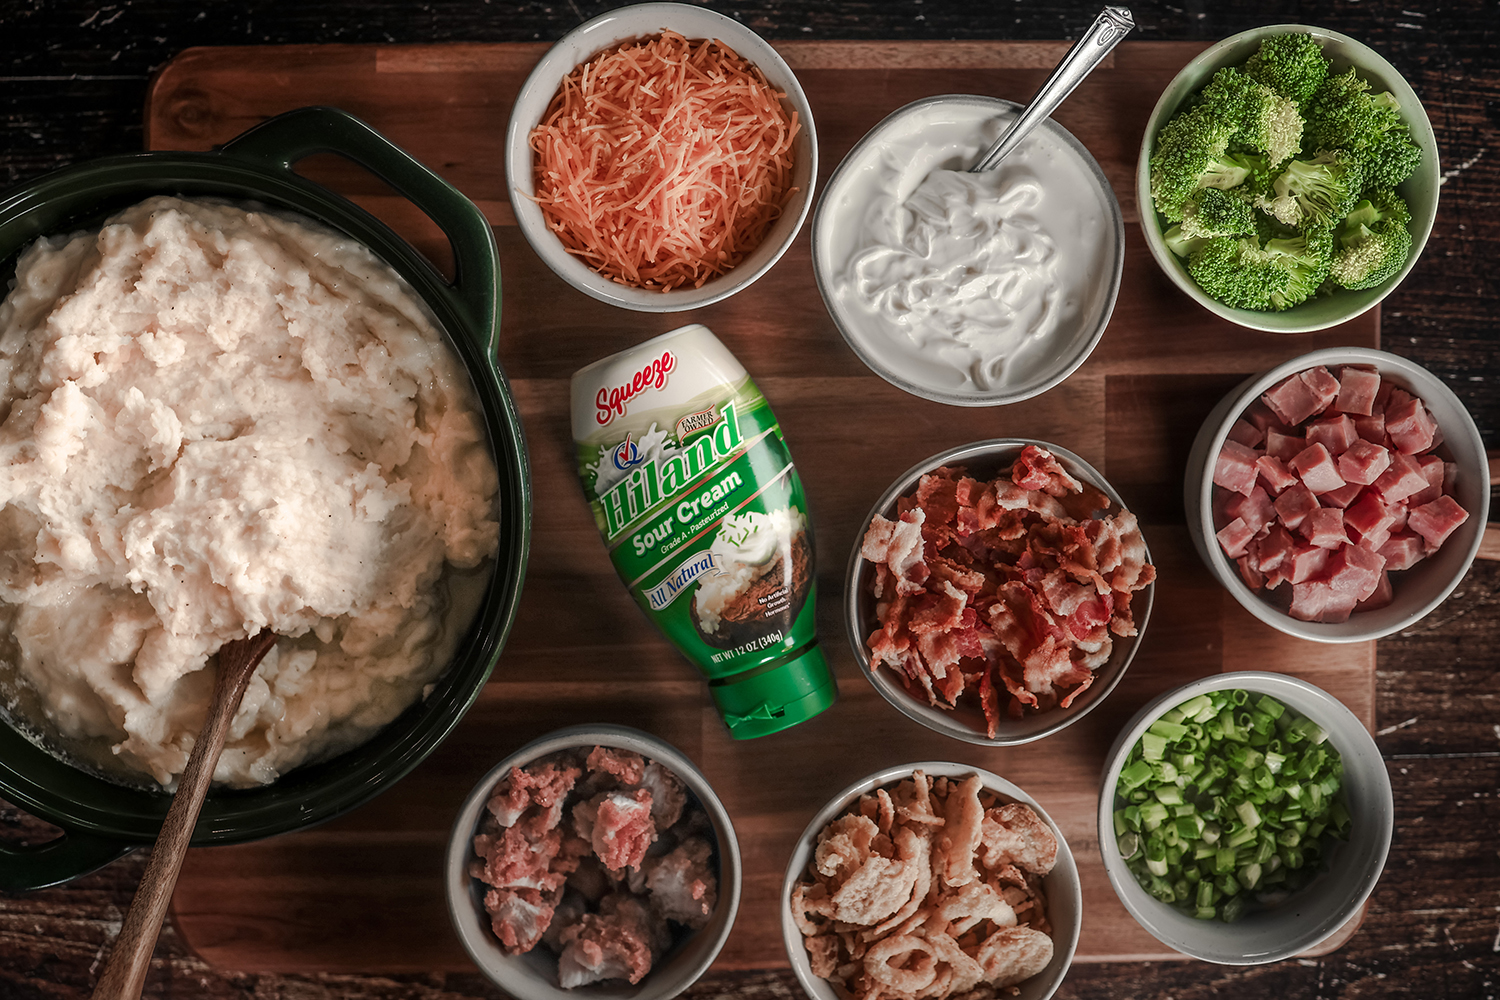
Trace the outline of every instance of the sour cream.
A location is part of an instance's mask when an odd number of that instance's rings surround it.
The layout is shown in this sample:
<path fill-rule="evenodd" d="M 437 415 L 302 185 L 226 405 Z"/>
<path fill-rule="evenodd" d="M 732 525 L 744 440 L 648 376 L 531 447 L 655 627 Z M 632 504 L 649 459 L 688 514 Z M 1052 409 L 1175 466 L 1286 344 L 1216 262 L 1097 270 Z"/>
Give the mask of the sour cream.
<path fill-rule="evenodd" d="M 1010 123 L 1014 105 L 993 99 L 957 96 L 923 100 L 894 112 L 853 149 L 831 181 L 814 223 L 814 263 L 826 304 L 852 349 L 879 375 L 914 394 L 961 405 L 982 405 L 1020 400 L 1057 384 L 1083 362 L 1099 339 L 1113 305 L 1123 258 L 1123 231 L 1118 206 L 1095 161 L 1071 135 L 1051 121 L 1044 122 L 994 170 L 972 175 L 966 170 Z"/>

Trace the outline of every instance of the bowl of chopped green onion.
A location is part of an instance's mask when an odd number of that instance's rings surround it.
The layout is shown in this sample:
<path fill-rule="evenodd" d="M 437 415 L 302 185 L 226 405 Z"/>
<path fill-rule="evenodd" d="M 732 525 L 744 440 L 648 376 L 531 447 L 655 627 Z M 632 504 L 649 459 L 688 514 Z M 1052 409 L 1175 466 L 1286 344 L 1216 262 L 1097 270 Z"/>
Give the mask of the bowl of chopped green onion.
<path fill-rule="evenodd" d="M 1415 265 L 1433 227 L 1442 179 L 1433 130 L 1421 102 L 1402 74 L 1371 48 L 1338 32 L 1306 25 L 1284 24 L 1254 28 L 1222 40 L 1188 63 L 1163 92 L 1148 120 L 1139 154 L 1136 189 L 1142 230 L 1154 258 L 1174 284 L 1209 311 L 1242 326 L 1274 333 L 1303 333 L 1334 326 L 1366 312 L 1392 291 Z"/>
<path fill-rule="evenodd" d="M 1263 964 L 1305 953 L 1357 917 L 1381 874 L 1391 841 L 1394 811 L 1389 776 L 1377 747 L 1363 724 L 1336 697 L 1288 674 L 1237 672 L 1209 676 L 1167 692 L 1144 707 L 1120 733 L 1109 754 L 1101 788 L 1098 822 L 1101 854 L 1109 880 L 1124 906 L 1148 932 L 1180 953 L 1226 966 Z"/>

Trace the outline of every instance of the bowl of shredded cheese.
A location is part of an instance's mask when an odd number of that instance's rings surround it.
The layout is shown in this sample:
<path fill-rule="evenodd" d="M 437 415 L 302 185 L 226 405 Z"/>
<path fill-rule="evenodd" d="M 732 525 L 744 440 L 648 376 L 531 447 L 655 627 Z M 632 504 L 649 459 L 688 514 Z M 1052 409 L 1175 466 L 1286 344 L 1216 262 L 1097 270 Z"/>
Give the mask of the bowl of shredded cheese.
<path fill-rule="evenodd" d="M 572 30 L 551 48 L 528 77 L 513 108 L 506 139 L 507 184 L 518 225 L 532 247 L 550 268 L 575 288 L 608 304 L 645 312 L 676 312 L 720 301 L 751 283 L 772 267 L 794 240 L 811 206 L 818 159 L 816 137 L 807 99 L 788 65 L 772 46 L 738 21 L 704 8 L 674 3 L 647 3 L 609 11 Z"/>

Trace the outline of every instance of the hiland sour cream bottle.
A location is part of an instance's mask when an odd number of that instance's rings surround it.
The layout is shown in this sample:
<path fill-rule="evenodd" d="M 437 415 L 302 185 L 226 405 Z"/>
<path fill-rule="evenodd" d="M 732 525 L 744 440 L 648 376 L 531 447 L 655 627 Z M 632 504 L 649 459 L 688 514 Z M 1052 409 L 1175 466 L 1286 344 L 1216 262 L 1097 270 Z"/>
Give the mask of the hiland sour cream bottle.
<path fill-rule="evenodd" d="M 582 368 L 572 378 L 572 428 L 583 487 L 617 572 L 646 614 L 707 678 L 713 699 L 733 738 L 748 739 L 779 731 L 820 713 L 836 700 L 837 688 L 815 635 L 815 586 L 813 532 L 801 483 L 771 408 L 741 364 L 706 327 L 694 323 Z"/>

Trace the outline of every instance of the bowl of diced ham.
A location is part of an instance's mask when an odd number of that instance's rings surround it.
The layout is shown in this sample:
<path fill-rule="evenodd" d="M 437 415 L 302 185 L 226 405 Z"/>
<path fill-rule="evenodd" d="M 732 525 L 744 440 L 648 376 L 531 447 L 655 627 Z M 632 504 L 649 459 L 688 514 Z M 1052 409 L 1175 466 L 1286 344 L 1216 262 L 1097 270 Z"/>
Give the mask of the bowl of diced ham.
<path fill-rule="evenodd" d="M 466 952 L 490 979 L 517 1000 L 562 1000 L 583 996 L 599 1000 L 668 1000 L 690 987 L 713 962 L 731 931 L 740 898 L 742 860 L 727 811 L 694 763 L 672 745 L 646 732 L 618 725 L 587 725 L 556 730 L 509 755 L 479 781 L 457 814 L 446 855 L 445 878 L 450 917 Z"/>
<path fill-rule="evenodd" d="M 1485 448 L 1474 421 L 1458 398 L 1434 374 L 1399 356 L 1372 349 L 1333 348 L 1310 353 L 1246 381 L 1222 400 L 1202 426 L 1189 456 L 1184 498 L 1193 542 L 1210 570 L 1253 615 L 1284 632 L 1318 641 L 1349 642 L 1378 638 L 1412 625 L 1445 600 L 1467 571 L 1478 550 L 1488 516 L 1489 480 Z"/>
<path fill-rule="evenodd" d="M 870 682 L 900 713 L 936 732 L 979 746 L 1020 745 L 1051 735 L 1090 712 L 1117 686 L 1138 648 L 1151 611 L 1155 570 L 1139 524 L 1120 496 L 1084 459 L 1053 444 L 1021 439 L 993 439 L 949 449 L 906 471 L 877 501 L 855 541 L 846 576 L 845 610 L 848 639 Z"/>

